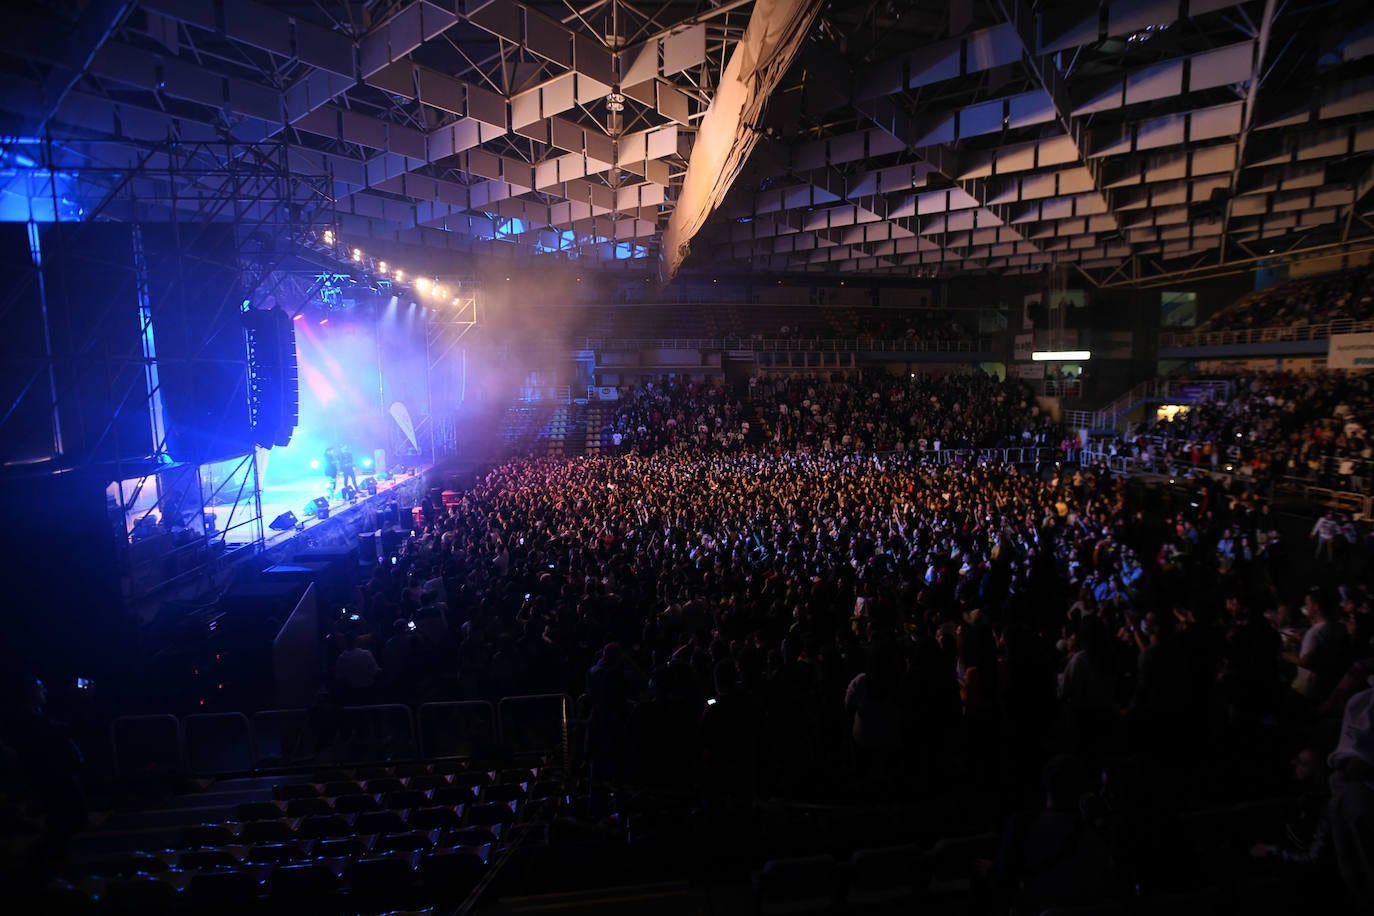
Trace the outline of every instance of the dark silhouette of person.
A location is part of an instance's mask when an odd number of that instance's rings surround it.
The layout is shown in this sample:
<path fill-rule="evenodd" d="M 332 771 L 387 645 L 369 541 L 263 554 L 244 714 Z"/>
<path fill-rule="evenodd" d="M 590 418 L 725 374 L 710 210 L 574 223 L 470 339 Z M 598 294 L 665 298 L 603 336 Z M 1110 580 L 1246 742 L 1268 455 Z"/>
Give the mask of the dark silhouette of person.
<path fill-rule="evenodd" d="M 339 472 L 342 478 L 343 489 L 355 491 L 359 488 L 355 472 L 355 464 L 354 457 L 349 447 L 346 445 L 341 448 L 338 458 Z"/>
<path fill-rule="evenodd" d="M 12 756 L 26 790 L 46 816 L 42 838 L 36 851 L 45 863 L 60 860 L 70 837 L 87 823 L 88 811 L 83 782 L 84 757 L 71 737 L 66 725 L 51 718 L 46 711 L 47 693 L 42 681 L 35 677 L 24 675 L 12 682 L 6 715 L 0 727 L 0 742 Z"/>
<path fill-rule="evenodd" d="M 333 448 L 331 447 L 325 449 L 323 468 L 328 484 L 328 495 L 331 500 L 334 496 L 340 468 L 339 463 Z"/>

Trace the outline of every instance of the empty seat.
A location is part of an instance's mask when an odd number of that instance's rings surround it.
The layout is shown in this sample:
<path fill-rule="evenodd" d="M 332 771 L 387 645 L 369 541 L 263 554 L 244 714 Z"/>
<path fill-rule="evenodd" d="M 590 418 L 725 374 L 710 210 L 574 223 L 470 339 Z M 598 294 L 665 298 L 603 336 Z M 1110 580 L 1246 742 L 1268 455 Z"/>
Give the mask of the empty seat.
<path fill-rule="evenodd" d="M 429 775 L 430 771 L 428 765 L 421 763 L 412 763 L 408 764 L 398 764 L 393 769 L 393 775 L 403 778 L 410 778 Z"/>
<path fill-rule="evenodd" d="M 373 779 L 386 778 L 393 776 L 391 769 L 386 766 L 374 765 L 368 766 L 358 767 L 355 772 L 355 778 L 365 781 Z"/>
<path fill-rule="evenodd" d="M 185 893 L 185 900 L 191 913 L 238 913 L 255 901 L 261 890 L 261 884 L 252 873 L 245 871 L 216 871 L 196 873 L 192 876 Z"/>
<path fill-rule="evenodd" d="M 533 800 L 561 798 L 564 794 L 561 782 L 557 780 L 540 780 L 531 784 L 528 791 L 528 798 Z"/>
<path fill-rule="evenodd" d="M 365 784 L 366 791 L 370 794 L 383 794 L 398 791 L 405 788 L 404 783 L 400 778 L 391 777 L 369 779 Z"/>
<path fill-rule="evenodd" d="M 156 916 L 174 913 L 178 900 L 178 893 L 173 886 L 159 879 L 146 876 L 113 881 L 106 885 L 101 902 L 101 910 L 106 913 L 134 916 Z"/>
<path fill-rule="evenodd" d="M 273 869 L 267 885 L 273 898 L 282 902 L 298 902 L 311 904 L 312 909 L 318 909 L 324 899 L 338 890 L 339 879 L 331 869 L 319 862 L 279 866 Z"/>
<path fill-rule="evenodd" d="M 169 865 L 164 859 L 144 853 L 123 853 L 109 856 L 101 860 L 93 872 L 103 876 L 115 876 L 130 877 L 142 874 L 159 874 L 169 870 Z"/>
<path fill-rule="evenodd" d="M 291 822 L 284 820 L 264 820 L 248 822 L 242 825 L 239 835 L 240 842 L 257 844 L 264 843 L 276 843 L 287 842 L 295 838 L 296 832 Z"/>
<path fill-rule="evenodd" d="M 422 878 L 430 899 L 445 903 L 455 903 L 461 901 L 477 884 L 485 874 L 486 862 L 482 850 L 469 847 L 459 847 L 435 850 L 424 855 L 421 860 L 420 867 Z"/>
<path fill-rule="evenodd" d="M 771 914 L 821 913 L 833 911 L 838 906 L 840 887 L 837 862 L 831 855 L 771 860 L 754 877 L 756 911 L 764 916 Z"/>
<path fill-rule="evenodd" d="M 434 804 L 449 805 L 461 805 L 470 803 L 476 800 L 476 789 L 469 786 L 457 786 L 449 785 L 432 790 L 431 799 Z"/>
<path fill-rule="evenodd" d="M 299 844 L 289 843 L 280 843 L 249 847 L 245 852 L 244 861 L 253 864 L 262 864 L 279 865 L 302 860 L 308 858 L 308 854 L 305 848 Z"/>
<path fill-rule="evenodd" d="M 911 906 L 918 894 L 923 892 L 929 882 L 929 868 L 923 851 L 914 844 L 884 848 L 855 850 L 850 861 L 847 900 L 851 908 L 863 909 L 905 904 Z"/>
<path fill-rule="evenodd" d="M 241 863 L 239 857 L 226 849 L 204 848 L 183 851 L 178 857 L 177 866 L 179 870 L 206 870 L 222 868 L 237 868 Z"/>
<path fill-rule="evenodd" d="M 519 783 L 493 783 L 482 788 L 482 800 L 489 802 L 507 802 L 524 800 L 527 794 L 524 786 Z"/>
<path fill-rule="evenodd" d="M 361 836 L 352 836 L 348 837 L 323 839 L 314 846 L 314 853 L 317 858 L 356 858 L 368 855 L 372 851 L 369 838 Z"/>
<path fill-rule="evenodd" d="M 453 807 L 428 807 L 413 809 L 410 814 L 409 825 L 414 829 L 428 830 L 461 826 L 462 816 L 460 809 Z"/>
<path fill-rule="evenodd" d="M 965 837 L 949 838 L 940 841 L 931 852 L 929 857 L 932 878 L 930 887 L 933 892 L 962 894 L 969 891 L 977 859 L 992 859 L 996 853 L 1000 837 L 990 833 Z"/>
<path fill-rule="evenodd" d="M 432 790 L 449 787 L 450 783 L 446 776 L 438 774 L 413 775 L 407 779 L 407 787 L 411 789 Z"/>
<path fill-rule="evenodd" d="M 321 788 L 321 795 L 333 797 L 355 795 L 365 793 L 365 789 L 361 782 L 353 780 L 337 780 L 325 783 Z"/>
<path fill-rule="evenodd" d="M 451 774 L 450 783 L 454 786 L 465 786 L 473 788 L 484 786 L 491 782 L 490 776 L 484 771 L 465 770 Z"/>
<path fill-rule="evenodd" d="M 314 783 L 297 783 L 293 784 L 273 786 L 273 798 L 279 801 L 289 801 L 301 799 L 312 799 L 318 797 L 319 789 Z"/>
<path fill-rule="evenodd" d="M 332 814 L 304 818 L 297 829 L 300 836 L 307 839 L 348 836 L 353 833 L 353 826 L 344 815 Z"/>
<path fill-rule="evenodd" d="M 499 835 L 499 830 L 491 827 L 466 827 L 455 829 L 445 829 L 440 836 L 440 843 L 445 846 L 474 846 L 478 847 L 494 845 L 498 841 Z"/>
<path fill-rule="evenodd" d="M 244 821 L 277 819 L 283 817 L 283 807 L 275 802 L 242 802 L 237 807 L 237 820 Z"/>
<path fill-rule="evenodd" d="M 350 863 L 346 872 L 351 907 L 363 911 L 387 909 L 391 910 L 408 905 L 417 899 L 415 891 L 417 877 L 414 854 L 396 854 L 387 856 L 359 859 Z"/>
<path fill-rule="evenodd" d="M 473 772 L 472 768 L 464 761 L 452 760 L 440 761 L 430 764 L 430 772 L 434 774 L 449 775 L 463 774 Z"/>
<path fill-rule="evenodd" d="M 334 810 L 339 813 L 346 814 L 381 810 L 382 806 L 376 796 L 361 794 L 338 796 L 334 801 Z"/>
<path fill-rule="evenodd" d="M 466 809 L 466 821 L 469 826 L 483 826 L 496 824 L 507 825 L 514 821 L 514 807 L 510 804 L 502 801 L 469 805 Z"/>
<path fill-rule="evenodd" d="M 230 845 L 235 842 L 235 835 L 232 829 L 223 825 L 206 824 L 187 827 L 182 833 L 182 845 L 187 848 L 210 847 L 216 847 Z"/>
<path fill-rule="evenodd" d="M 285 803 L 285 812 L 288 817 L 298 818 L 316 815 L 326 815 L 332 812 L 333 806 L 327 798 L 313 797 L 293 799 Z"/>
<path fill-rule="evenodd" d="M 379 852 L 390 852 L 428 850 L 434 846 L 437 832 L 431 831 L 412 831 L 408 832 L 388 834 L 378 837 L 375 848 Z"/>
<path fill-rule="evenodd" d="M 391 810 L 401 810 L 419 807 L 425 807 L 430 805 L 430 800 L 427 793 L 418 789 L 403 789 L 387 793 L 383 801 L 385 807 Z"/>
<path fill-rule="evenodd" d="M 391 811 L 361 812 L 354 821 L 354 832 L 358 834 L 369 834 L 390 833 L 404 831 L 406 827 L 405 820 L 399 812 Z"/>

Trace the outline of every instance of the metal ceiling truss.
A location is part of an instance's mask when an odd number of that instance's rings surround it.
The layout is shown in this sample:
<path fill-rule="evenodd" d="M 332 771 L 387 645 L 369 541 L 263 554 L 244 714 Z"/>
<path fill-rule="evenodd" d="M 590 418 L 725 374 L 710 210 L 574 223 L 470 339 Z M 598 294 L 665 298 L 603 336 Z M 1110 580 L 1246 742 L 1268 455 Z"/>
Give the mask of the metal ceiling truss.
<path fill-rule="evenodd" d="M 1374 179 L 1374 8 L 1341 0 L 1086 0 L 991 0 L 974 4 L 830 0 L 800 61 L 765 111 L 754 161 L 695 243 L 696 263 L 734 262 L 762 270 L 932 276 L 965 272 L 1028 273 L 1071 265 L 1095 283 L 1112 284 L 1231 267 L 1268 252 L 1357 240 L 1366 234 Z M 0 75 L 0 128 L 9 168 L 19 152 L 67 175 L 85 218 L 155 218 L 158 213 L 206 219 L 322 221 L 343 241 L 377 240 L 467 256 L 579 256 L 646 270 L 679 188 L 696 129 L 729 52 L 750 18 L 752 0 L 410 0 L 306 3 L 287 0 L 100 0 L 56 9 L 31 0 L 14 11 L 0 42 L 11 63 Z"/>
<path fill-rule="evenodd" d="M 878 273 L 962 272 L 1037 273 L 1050 264 L 1077 266 L 1092 283 L 1118 282 L 1128 261 L 1132 278 L 1206 258 L 1219 269 L 1256 251 L 1311 244 L 1303 233 L 1316 231 L 1324 238 L 1365 230 L 1354 203 L 1374 189 L 1374 126 L 1362 123 L 1374 108 L 1374 80 L 1356 69 L 1374 50 L 1373 10 L 1338 4 L 1119 1 L 1102 4 L 1049 4 L 1009 0 L 996 4 L 996 17 L 879 62 L 852 66 L 851 98 L 811 112 L 814 122 L 836 125 L 819 136 L 805 132 L 787 147 L 791 183 L 738 191 L 726 215 L 735 223 L 716 231 L 714 256 L 772 270 L 842 269 L 845 257 Z M 868 226 L 837 238 L 824 212 Z M 863 115 L 869 126 L 846 127 L 845 110 Z M 1353 160 L 1363 165 L 1353 174 L 1331 167 Z M 804 220 L 789 219 L 789 208 L 801 208 Z M 890 164 L 863 169 L 881 156 Z M 864 196 L 862 208 L 843 203 Z"/>

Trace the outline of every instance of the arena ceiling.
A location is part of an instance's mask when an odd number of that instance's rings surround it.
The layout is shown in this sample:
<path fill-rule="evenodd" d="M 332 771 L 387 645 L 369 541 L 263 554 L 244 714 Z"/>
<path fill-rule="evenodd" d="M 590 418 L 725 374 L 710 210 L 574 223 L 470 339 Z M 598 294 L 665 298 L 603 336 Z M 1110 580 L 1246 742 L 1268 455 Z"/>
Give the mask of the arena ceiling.
<path fill-rule="evenodd" d="M 0 38 L 0 219 L 236 219 L 261 237 L 287 230 L 309 238 L 331 225 L 343 244 L 394 244 L 464 255 L 569 258 L 638 270 L 651 270 L 689 165 L 694 139 L 726 64 L 757 9 L 753 0 L 396 0 L 362 3 L 327 0 L 34 0 L 9 6 Z M 1106 0 L 1099 2 L 829 0 L 755 125 L 757 146 L 720 206 L 693 241 L 687 269 L 920 276 L 1074 269 L 1100 285 L 1146 283 L 1295 251 L 1364 243 L 1374 235 L 1374 4 L 1336 1 Z"/>

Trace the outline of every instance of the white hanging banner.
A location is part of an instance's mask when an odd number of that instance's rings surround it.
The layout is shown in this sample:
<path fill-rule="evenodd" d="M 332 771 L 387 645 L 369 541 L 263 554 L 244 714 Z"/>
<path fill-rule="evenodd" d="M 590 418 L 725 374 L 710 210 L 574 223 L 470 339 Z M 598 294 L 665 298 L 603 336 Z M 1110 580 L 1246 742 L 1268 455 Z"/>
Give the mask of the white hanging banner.
<path fill-rule="evenodd" d="M 765 103 L 794 60 L 822 5 L 821 0 L 757 0 L 743 38 L 734 48 L 696 136 L 682 188 L 662 240 L 659 268 L 659 283 L 670 282 L 688 253 L 690 242 L 727 193 L 760 137 L 759 122 Z"/>

